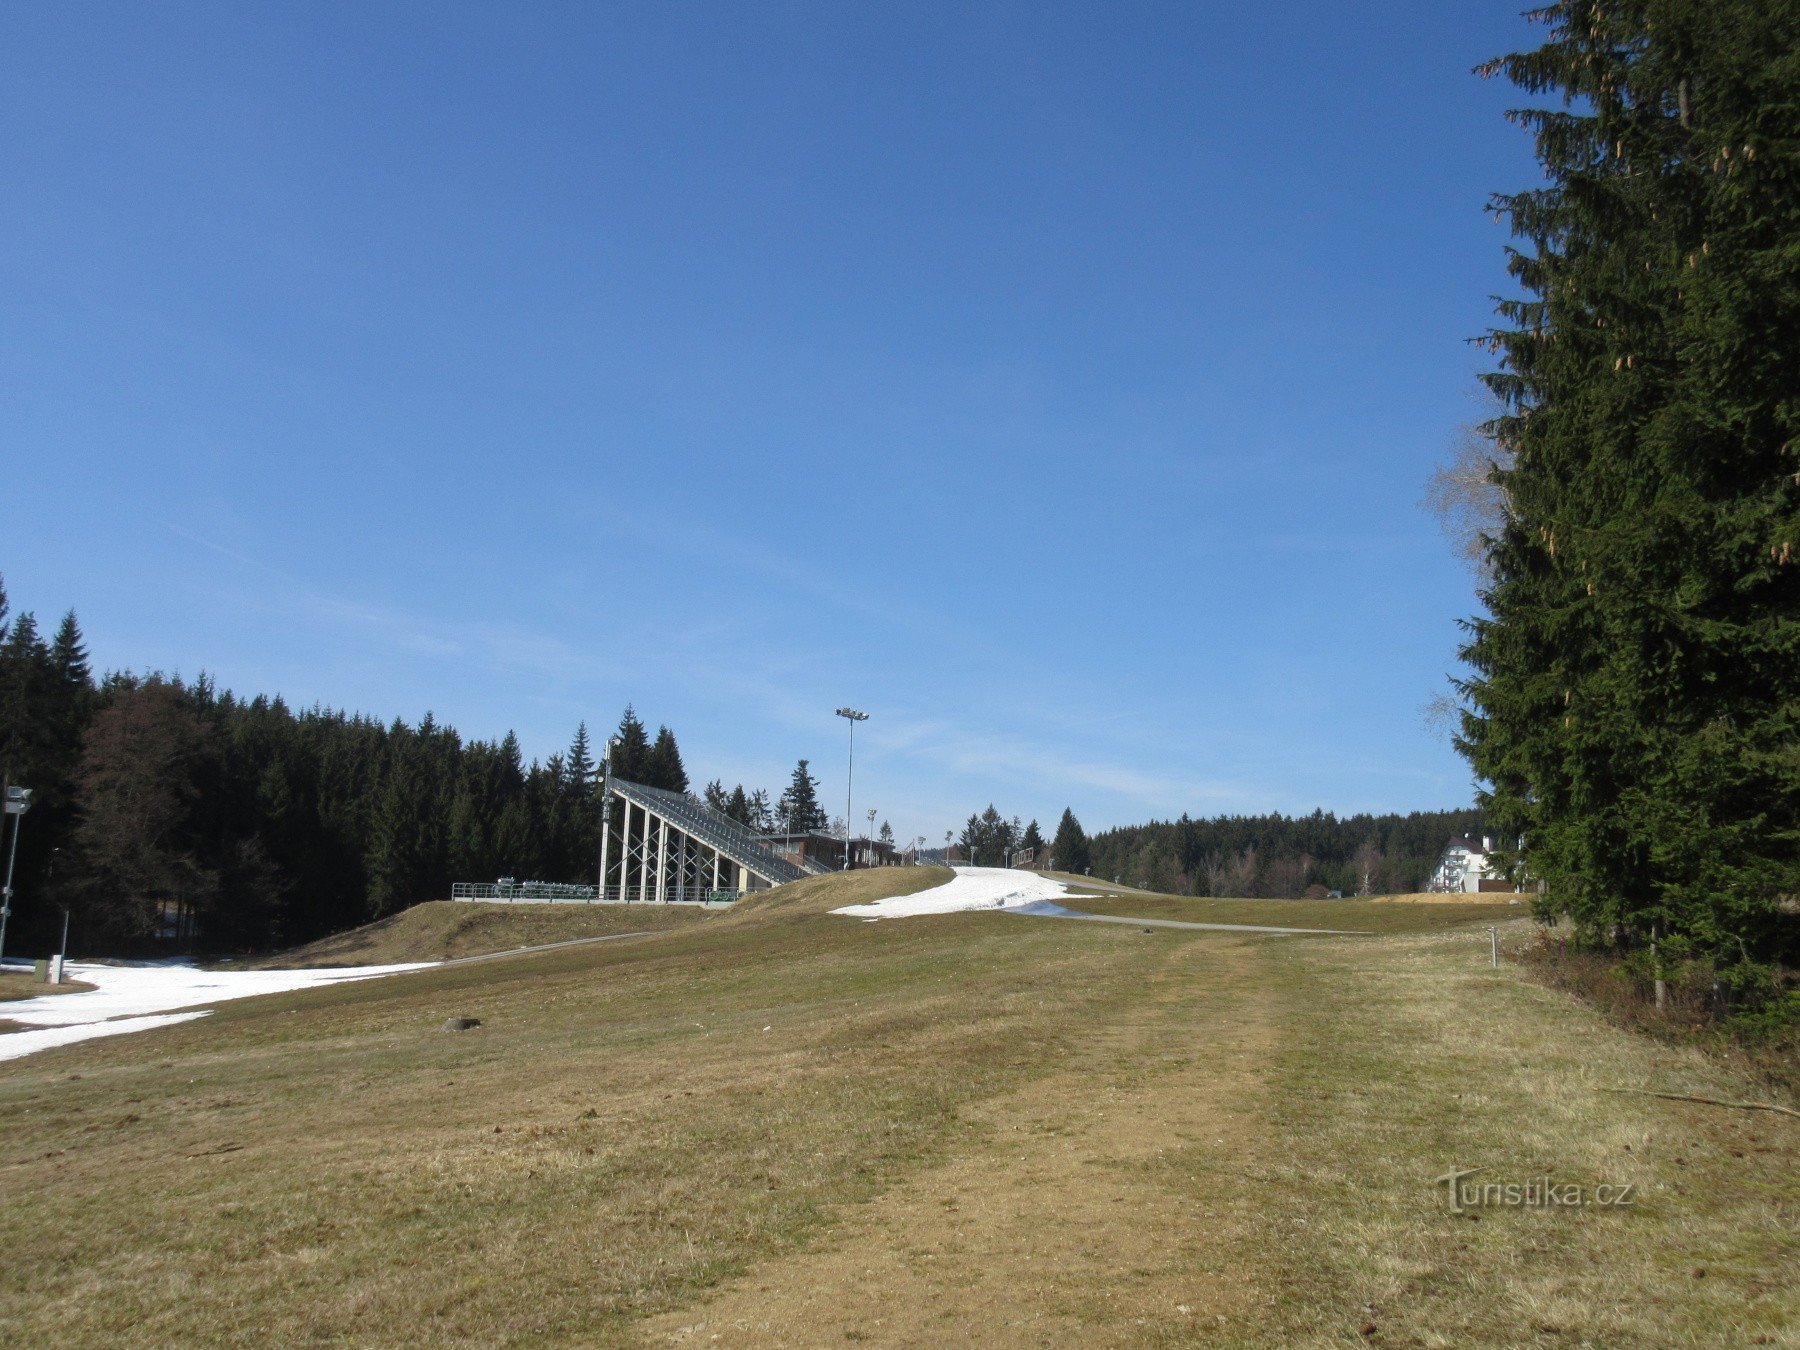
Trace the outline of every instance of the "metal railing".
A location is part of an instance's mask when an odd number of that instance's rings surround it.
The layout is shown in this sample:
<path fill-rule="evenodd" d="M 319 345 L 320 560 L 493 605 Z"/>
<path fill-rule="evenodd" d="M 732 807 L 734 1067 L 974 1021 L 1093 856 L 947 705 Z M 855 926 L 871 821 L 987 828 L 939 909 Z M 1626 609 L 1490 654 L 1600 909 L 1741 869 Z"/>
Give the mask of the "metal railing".
<path fill-rule="evenodd" d="M 636 904 L 655 904 L 659 902 L 656 886 L 610 886 L 602 889 L 591 886 L 553 886 L 554 895 L 520 885 L 503 887 L 495 884 L 453 883 L 451 900 L 503 903 Z M 660 903 L 715 905 L 728 905 L 748 893 L 733 888 L 692 886 L 665 886 Z"/>
<path fill-rule="evenodd" d="M 591 903 L 596 897 L 596 887 L 589 885 L 529 881 L 506 883 L 453 883 L 452 900 L 488 900 L 539 903 Z"/>

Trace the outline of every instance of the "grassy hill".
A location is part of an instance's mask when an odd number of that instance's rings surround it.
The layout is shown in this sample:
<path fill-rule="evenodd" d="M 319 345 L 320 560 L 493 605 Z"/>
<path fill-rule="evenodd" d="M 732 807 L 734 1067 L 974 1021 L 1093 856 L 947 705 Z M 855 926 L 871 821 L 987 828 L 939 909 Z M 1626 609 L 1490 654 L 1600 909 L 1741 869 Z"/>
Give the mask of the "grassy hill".
<path fill-rule="evenodd" d="M 1510 967 L 1488 967 L 1486 934 L 1442 906 L 1400 906 L 1380 937 L 1263 939 L 978 913 L 861 924 L 824 911 L 940 879 L 898 869 L 811 880 L 655 935 L 229 1004 L 201 1021 L 0 1064 L 0 1172 L 8 1181 L 7 1259 L 0 1271 L 0 1332 L 10 1341 L 217 1340 L 748 1344 L 1046 1342 L 1746 1343 L 1796 1325 L 1793 1120 L 1608 1091 L 1609 1087 L 1743 1095 L 1744 1085 L 1693 1051 L 1636 1038 Z M 1452 1167 L 1485 1167 L 1476 1178 L 1632 1185 L 1631 1207 L 1452 1211 L 1439 1177 Z M 1232 902 L 1249 922 L 1292 922 L 1292 902 Z M 483 1020 L 472 1033 L 438 1030 L 454 1014 Z"/>
<path fill-rule="evenodd" d="M 418 904 L 388 918 L 290 950 L 231 964 L 242 969 L 282 969 L 437 961 L 479 955 L 568 940 L 621 933 L 678 928 L 717 916 L 718 912 L 687 905 L 492 904 L 438 901 Z"/>

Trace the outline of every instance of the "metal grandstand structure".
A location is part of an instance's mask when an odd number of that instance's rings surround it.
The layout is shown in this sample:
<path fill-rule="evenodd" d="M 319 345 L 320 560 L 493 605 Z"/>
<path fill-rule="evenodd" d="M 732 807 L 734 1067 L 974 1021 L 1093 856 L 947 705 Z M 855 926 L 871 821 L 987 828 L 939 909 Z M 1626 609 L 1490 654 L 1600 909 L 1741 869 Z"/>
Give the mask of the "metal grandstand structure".
<path fill-rule="evenodd" d="M 604 775 L 598 897 L 601 901 L 667 903 L 733 901 L 741 895 L 817 874 L 818 869 L 792 860 L 766 846 L 761 836 L 689 795 L 618 779 L 609 773 Z M 614 802 L 619 803 L 622 819 L 614 829 Z"/>

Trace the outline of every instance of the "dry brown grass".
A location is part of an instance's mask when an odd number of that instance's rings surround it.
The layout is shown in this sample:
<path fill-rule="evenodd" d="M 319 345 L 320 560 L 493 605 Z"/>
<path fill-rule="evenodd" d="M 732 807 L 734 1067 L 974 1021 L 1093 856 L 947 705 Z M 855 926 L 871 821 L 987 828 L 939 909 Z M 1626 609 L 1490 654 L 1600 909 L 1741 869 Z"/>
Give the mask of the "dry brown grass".
<path fill-rule="evenodd" d="M 1369 900 L 1216 899 L 1157 895 L 1144 892 L 1124 892 L 1092 897 L 1075 897 L 1062 902 L 1069 908 L 1128 917 L 1218 923 L 1344 930 L 1377 933 L 1414 932 L 1511 921 L 1521 916 L 1518 907 L 1481 903 L 1417 905 L 1398 905 Z"/>
<path fill-rule="evenodd" d="M 51 985 L 30 972 L 9 970 L 0 973 L 0 1002 L 28 999 L 46 995 L 64 994 L 91 990 L 94 985 L 68 978 L 60 985 Z"/>
<path fill-rule="evenodd" d="M 0 1339 L 99 1342 L 635 1343 L 675 1336 L 713 1343 L 1332 1343 L 1363 1338 L 1410 1344 L 1711 1343 L 1790 1335 L 1795 1321 L 1795 1131 L 1790 1122 L 1595 1091 L 1604 1085 L 1738 1090 L 1700 1057 L 1633 1037 L 1513 969 L 1486 967 L 1486 935 L 1466 927 L 1364 939 L 1262 939 L 970 914 L 862 925 L 823 910 L 940 878 L 899 868 L 808 882 L 678 932 L 232 1004 L 202 1021 L 0 1065 L 0 1168 L 9 1200 Z M 1647 1199 L 1630 1213 L 1510 1211 L 1456 1220 L 1430 1179 L 1456 1163 L 1509 1174 L 1633 1180 Z M 482 1018 L 474 1033 L 437 1031 L 451 1013 Z M 1442 907 L 1385 907 L 1432 923 Z"/>
<path fill-rule="evenodd" d="M 1261 1151 L 1280 1237 L 1267 1252 L 1286 1289 L 1272 1326 L 1283 1340 L 1344 1340 L 1371 1323 L 1384 1341 L 1419 1345 L 1542 1344 L 1668 1345 L 1794 1343 L 1800 1315 L 1800 1197 L 1794 1185 L 1800 1133 L 1779 1117 L 1609 1093 L 1620 1086 L 1741 1096 L 1746 1085 L 1715 1059 L 1624 1032 L 1579 1003 L 1534 983 L 1514 966 L 1487 967 L 1484 934 L 1446 933 L 1387 942 L 1373 963 L 1342 943 L 1296 944 L 1297 968 L 1314 997 L 1295 1002 L 1277 1084 L 1278 1146 Z M 1622 1209 L 1484 1209 L 1475 1220 L 1450 1213 L 1446 1188 L 1430 1182 L 1453 1166 L 1486 1168 L 1475 1180 L 1631 1184 L 1638 1203 Z M 1511 927 L 1509 940 L 1526 941 L 1529 924 Z"/>
<path fill-rule="evenodd" d="M 651 905 L 510 904 L 441 901 L 421 903 L 390 917 L 304 946 L 228 964 L 240 969 L 279 969 L 439 961 L 608 934 L 672 929 L 703 921 L 724 912 L 688 905 Z"/>
<path fill-rule="evenodd" d="M 1433 904 L 1466 905 L 1472 903 L 1511 907 L 1515 913 L 1528 913 L 1532 896 L 1497 892 L 1465 893 L 1425 892 L 1363 897 L 1357 897 L 1374 903 L 1395 904 Z"/>

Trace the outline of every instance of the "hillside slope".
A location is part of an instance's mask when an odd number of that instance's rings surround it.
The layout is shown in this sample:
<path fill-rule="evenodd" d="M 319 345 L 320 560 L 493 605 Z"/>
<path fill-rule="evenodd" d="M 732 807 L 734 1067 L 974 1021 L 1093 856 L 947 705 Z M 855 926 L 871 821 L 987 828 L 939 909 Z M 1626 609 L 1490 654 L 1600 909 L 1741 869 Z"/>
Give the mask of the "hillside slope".
<path fill-rule="evenodd" d="M 0 1339 L 177 1344 L 278 1333 L 283 1342 L 611 1345 L 677 1340 L 701 1344 L 1324 1344 L 1736 1344 L 1788 1333 L 1800 1312 L 1791 1235 L 1800 1135 L 1787 1119 L 1610 1091 L 1680 1089 L 1740 1100 L 1755 1090 L 1692 1050 L 1637 1038 L 1507 965 L 1492 969 L 1480 926 L 1357 937 L 1261 939 L 974 913 L 863 923 L 825 911 L 934 880 L 923 868 L 812 880 L 665 933 L 232 1003 L 196 1022 L 50 1052 L 0 1068 L 0 1171 L 10 1186 Z M 1434 1179 L 1456 1166 L 1498 1183 L 1535 1178 L 1633 1188 L 1630 1208 L 1483 1208 L 1472 1223 Z M 1389 906 L 1397 921 L 1442 922 L 1440 907 Z M 443 1032 L 450 1016 L 480 1019 L 473 1031 Z"/>
<path fill-rule="evenodd" d="M 683 927 L 715 917 L 721 912 L 684 905 L 497 904 L 437 901 L 418 904 L 387 918 L 294 949 L 229 964 L 241 969 L 270 969 L 438 961 L 613 933 L 662 930 Z"/>

